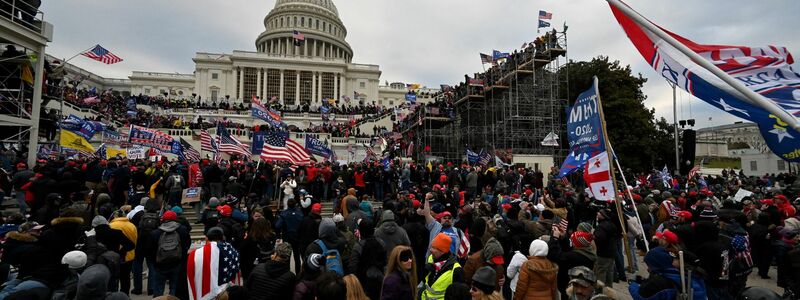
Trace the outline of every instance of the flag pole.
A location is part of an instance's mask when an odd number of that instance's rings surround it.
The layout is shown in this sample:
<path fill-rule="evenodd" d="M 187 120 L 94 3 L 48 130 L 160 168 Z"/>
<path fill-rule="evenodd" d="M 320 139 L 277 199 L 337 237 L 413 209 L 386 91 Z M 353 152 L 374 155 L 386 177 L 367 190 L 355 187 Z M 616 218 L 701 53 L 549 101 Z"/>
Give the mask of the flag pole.
<path fill-rule="evenodd" d="M 635 22 L 644 27 L 688 57 L 694 62 L 717 77 L 743 95 L 745 101 L 753 105 L 761 107 L 777 117 L 782 121 L 789 124 L 794 129 L 800 131 L 800 122 L 794 117 L 782 108 L 766 99 L 761 95 L 749 89 L 731 76 L 701 56 L 645 18 L 640 14 L 619 0 L 606 0 L 609 4 L 618 9 L 629 17 Z"/>
<path fill-rule="evenodd" d="M 623 179 L 623 183 L 630 199 L 635 213 L 640 227 L 644 229 L 638 209 L 636 209 L 636 204 L 633 198 L 632 192 L 628 188 L 628 184 L 618 159 L 617 160 L 613 148 L 610 148 L 614 157 L 613 159 L 615 162 L 622 178 Z M 645 235 L 643 238 L 645 246 L 647 253 L 650 249 L 649 247 L 649 243 Z"/>
<path fill-rule="evenodd" d="M 95 45 L 95 46 L 90 47 L 85 50 L 79 52 L 68 59 L 67 59 L 62 63 L 65 64 L 69 61 L 82 54 L 94 48 L 99 45 Z"/>
<path fill-rule="evenodd" d="M 615 196 L 615 206 L 621 227 L 624 246 L 628 264 L 628 271 L 632 273 L 633 271 L 633 259 L 630 255 L 631 251 L 628 240 L 626 224 L 623 214 L 624 214 L 621 204 L 622 198 Z M 593 84 L 597 97 L 597 107 L 600 116 L 602 127 L 603 137 L 605 141 L 606 150 L 611 150 L 613 155 L 613 147 L 612 149 L 608 138 L 606 122 L 604 116 L 599 89 L 598 79 L 595 75 L 593 79 Z M 615 194 L 618 189 L 618 186 L 614 170 L 614 164 L 609 164 L 609 170 Z"/>

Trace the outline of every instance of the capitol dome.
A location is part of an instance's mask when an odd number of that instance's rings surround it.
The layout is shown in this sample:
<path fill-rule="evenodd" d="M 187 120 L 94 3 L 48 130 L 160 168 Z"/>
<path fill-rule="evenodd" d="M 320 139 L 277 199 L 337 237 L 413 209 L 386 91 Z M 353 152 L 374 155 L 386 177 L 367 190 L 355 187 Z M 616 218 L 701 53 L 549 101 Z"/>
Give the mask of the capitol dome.
<path fill-rule="evenodd" d="M 353 53 L 352 49 L 346 41 L 347 30 L 339 17 L 338 10 L 331 0 L 277 0 L 274 7 L 264 19 L 265 31 L 259 35 L 256 41 L 257 51 L 277 56 L 294 57 L 319 58 L 351 62 Z M 293 36 L 294 30 L 305 36 L 305 41 L 297 45 Z"/>

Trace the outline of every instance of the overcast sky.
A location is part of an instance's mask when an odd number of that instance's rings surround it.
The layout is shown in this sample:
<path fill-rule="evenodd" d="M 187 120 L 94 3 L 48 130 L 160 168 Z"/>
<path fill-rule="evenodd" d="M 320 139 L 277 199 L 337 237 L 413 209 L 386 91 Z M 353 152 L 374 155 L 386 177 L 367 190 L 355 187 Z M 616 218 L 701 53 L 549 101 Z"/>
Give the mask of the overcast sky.
<path fill-rule="evenodd" d="M 380 65 L 382 72 L 381 81 L 415 83 L 436 87 L 440 84 L 454 84 L 463 79 L 464 74 L 482 71 L 478 52 L 488 53 L 493 49 L 511 51 L 536 38 L 537 13 L 540 9 L 553 12 L 552 24 L 560 29 L 565 21 L 568 25 L 568 57 L 573 60 L 588 60 L 599 55 L 606 55 L 648 78 L 644 91 L 648 98 L 646 106 L 656 108 L 656 116 L 673 120 L 671 87 L 640 56 L 614 19 L 606 2 L 600 0 L 337 0 L 335 4 L 348 31 L 347 39 L 354 51 L 354 62 Z M 133 71 L 193 73 L 194 65 L 191 59 L 196 52 L 230 53 L 234 50 L 255 51 L 255 38 L 264 31 L 263 20 L 276 0 L 103 0 L 44 0 L 41 8 L 47 21 L 55 25 L 54 41 L 48 46 L 48 53 L 58 57 L 69 57 L 98 43 L 124 59 L 122 63 L 109 66 L 79 56 L 70 62 L 104 77 L 125 78 Z M 800 27 L 800 0 L 763 0 L 757 3 L 744 0 L 680 0 L 658 1 L 627 0 L 628 4 L 660 26 L 700 43 L 755 46 L 770 45 L 786 46 L 796 55 L 800 45 L 796 30 Z M 678 96 L 678 119 L 696 119 L 700 127 L 730 123 L 739 120 L 681 91 Z"/>

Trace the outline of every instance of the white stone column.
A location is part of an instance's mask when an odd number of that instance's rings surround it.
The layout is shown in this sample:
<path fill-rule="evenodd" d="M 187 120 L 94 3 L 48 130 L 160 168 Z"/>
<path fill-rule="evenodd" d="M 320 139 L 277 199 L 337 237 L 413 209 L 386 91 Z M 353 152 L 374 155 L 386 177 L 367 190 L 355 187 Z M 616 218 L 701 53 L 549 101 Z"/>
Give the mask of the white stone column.
<path fill-rule="evenodd" d="M 285 40 L 286 46 L 286 52 L 287 56 L 289 56 L 293 54 L 292 51 L 292 43 L 290 38 L 286 38 Z"/>
<path fill-rule="evenodd" d="M 339 97 L 337 95 L 339 86 L 338 82 L 339 74 L 337 73 L 335 73 L 333 78 L 334 80 L 334 84 L 333 97 L 335 98 Z"/>
<path fill-rule="evenodd" d="M 239 67 L 237 79 L 238 81 L 238 86 L 239 86 L 237 94 L 237 98 L 240 102 L 243 98 L 243 94 L 244 82 L 243 77 L 244 73 L 244 69 L 243 67 Z"/>
<path fill-rule="evenodd" d="M 316 87 L 317 83 L 318 85 L 317 77 L 317 73 L 315 72 L 313 73 L 312 74 L 312 83 L 311 87 L 312 93 L 312 103 L 315 103 L 320 100 L 321 97 L 317 94 Z"/>
<path fill-rule="evenodd" d="M 312 56 L 316 57 L 318 56 L 317 45 L 317 40 L 315 39 L 313 43 Z"/>
<path fill-rule="evenodd" d="M 279 100 L 281 105 L 283 105 L 285 104 L 284 99 L 284 91 L 285 93 L 284 84 L 284 71 L 282 68 L 280 71 L 279 90 Z"/>
<path fill-rule="evenodd" d="M 299 105 L 300 103 L 300 71 L 295 71 L 296 76 L 295 89 L 295 105 Z"/>
<path fill-rule="evenodd" d="M 258 68 L 257 71 L 257 79 L 256 96 L 261 97 L 259 98 L 263 99 L 262 90 L 262 71 L 264 71 L 260 68 Z"/>

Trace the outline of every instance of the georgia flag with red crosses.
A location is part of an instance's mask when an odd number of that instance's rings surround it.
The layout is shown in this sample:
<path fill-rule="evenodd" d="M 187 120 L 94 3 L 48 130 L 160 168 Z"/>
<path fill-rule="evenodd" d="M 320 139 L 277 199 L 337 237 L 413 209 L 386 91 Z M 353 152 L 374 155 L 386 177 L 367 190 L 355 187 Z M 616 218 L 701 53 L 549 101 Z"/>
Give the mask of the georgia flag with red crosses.
<path fill-rule="evenodd" d="M 584 180 L 595 199 L 599 200 L 608 201 L 615 199 L 615 192 L 614 190 L 609 167 L 609 158 L 607 150 L 600 153 L 590 158 L 586 165 L 584 173 Z"/>

